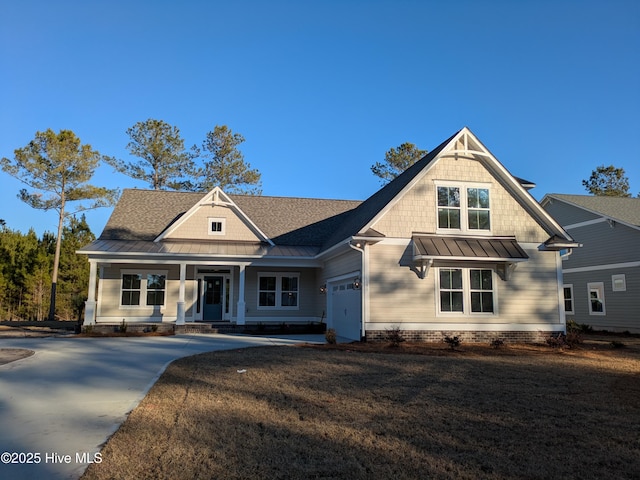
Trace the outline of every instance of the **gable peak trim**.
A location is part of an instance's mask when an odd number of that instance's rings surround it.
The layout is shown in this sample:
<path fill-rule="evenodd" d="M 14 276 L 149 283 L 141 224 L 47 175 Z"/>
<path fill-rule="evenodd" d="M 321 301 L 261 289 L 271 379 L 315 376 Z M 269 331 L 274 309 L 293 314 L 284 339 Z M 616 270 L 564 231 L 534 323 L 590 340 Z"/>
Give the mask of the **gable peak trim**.
<path fill-rule="evenodd" d="M 242 219 L 247 222 L 250 228 L 265 242 L 272 246 L 275 245 L 271 239 L 241 210 L 238 206 L 221 188 L 217 186 L 207 193 L 186 212 L 175 222 L 154 239 L 154 243 L 162 241 L 169 235 L 174 232 L 189 218 L 200 208 L 210 206 L 223 206 L 232 210 Z"/>

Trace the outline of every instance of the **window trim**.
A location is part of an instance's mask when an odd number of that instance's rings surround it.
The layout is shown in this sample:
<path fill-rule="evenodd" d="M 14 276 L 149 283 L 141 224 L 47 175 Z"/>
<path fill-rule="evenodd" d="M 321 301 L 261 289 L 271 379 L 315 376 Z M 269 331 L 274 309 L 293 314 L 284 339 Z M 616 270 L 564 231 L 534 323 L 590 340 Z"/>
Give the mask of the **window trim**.
<path fill-rule="evenodd" d="M 257 277 L 256 292 L 257 290 L 256 305 L 258 310 L 300 310 L 300 305 L 301 285 L 299 272 L 258 272 Z M 260 290 L 260 280 L 264 277 L 276 277 L 275 305 L 271 306 L 264 306 L 260 305 L 260 294 L 266 290 Z M 296 305 L 286 306 L 288 305 L 282 306 L 282 293 L 283 295 L 282 282 L 282 278 L 296 278 L 297 282 L 297 298 Z"/>
<path fill-rule="evenodd" d="M 563 306 L 565 314 L 575 314 L 575 299 L 573 287 L 573 284 L 563 284 Z M 571 310 L 567 310 L 566 308 L 566 304 L 567 300 L 571 302 Z M 569 289 L 570 293 L 570 297 L 568 299 L 565 295 L 565 289 Z"/>
<path fill-rule="evenodd" d="M 168 282 L 168 270 L 147 270 L 121 269 L 119 279 L 119 307 L 122 309 L 148 309 L 165 308 L 167 304 Z M 140 275 L 140 295 L 138 304 L 128 305 L 122 303 L 123 285 L 123 281 L 124 275 Z M 164 290 L 164 303 L 161 305 L 147 305 L 147 291 L 159 291 Z M 147 289 L 148 275 L 162 275 L 165 279 L 164 289 Z M 131 289 L 126 289 L 126 291 L 131 291 Z"/>
<path fill-rule="evenodd" d="M 499 315 L 498 292 L 498 286 L 496 269 L 489 266 L 473 266 L 469 267 L 453 266 L 442 266 L 436 268 L 435 280 L 436 306 L 436 317 L 494 317 Z M 441 301 L 440 274 L 440 270 L 462 270 L 463 311 L 442 311 Z M 492 288 L 493 312 L 472 312 L 471 293 L 481 291 L 476 289 L 471 288 L 471 270 L 486 270 L 491 271 Z M 449 289 L 444 289 L 447 291 L 453 291 Z"/>
<path fill-rule="evenodd" d="M 587 284 L 587 299 L 589 315 L 598 316 L 606 316 L 606 307 L 604 286 L 604 282 L 591 282 Z M 600 301 L 602 305 L 602 311 L 593 311 L 592 306 L 592 300 L 591 293 L 594 292 L 598 295 L 596 299 Z"/>
<path fill-rule="evenodd" d="M 493 227 L 493 217 L 492 213 L 493 207 L 493 202 L 492 185 L 489 183 L 467 182 L 435 180 L 434 183 L 436 233 L 449 234 L 491 235 Z M 460 192 L 460 207 L 452 207 L 459 210 L 460 214 L 460 229 L 450 228 L 440 228 L 439 223 L 438 187 L 458 188 Z M 489 214 L 489 229 L 471 229 L 469 226 L 469 215 L 470 207 L 468 205 L 468 189 L 486 189 L 489 193 L 489 208 L 471 208 L 473 210 L 486 210 Z"/>
<path fill-rule="evenodd" d="M 222 236 L 226 235 L 226 218 L 222 217 L 207 217 L 208 225 L 208 236 Z M 217 223 L 220 223 L 220 230 L 213 231 L 212 226 Z"/>

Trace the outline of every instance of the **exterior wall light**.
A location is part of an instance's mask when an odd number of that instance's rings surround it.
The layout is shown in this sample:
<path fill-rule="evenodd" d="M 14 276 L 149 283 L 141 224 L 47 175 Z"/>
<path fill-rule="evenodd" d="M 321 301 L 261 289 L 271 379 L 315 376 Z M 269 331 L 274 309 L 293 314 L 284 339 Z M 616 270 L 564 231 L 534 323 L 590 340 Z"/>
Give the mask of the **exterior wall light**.
<path fill-rule="evenodd" d="M 355 290 L 359 290 L 361 287 L 361 281 L 359 277 L 355 279 L 353 283 L 353 286 Z"/>

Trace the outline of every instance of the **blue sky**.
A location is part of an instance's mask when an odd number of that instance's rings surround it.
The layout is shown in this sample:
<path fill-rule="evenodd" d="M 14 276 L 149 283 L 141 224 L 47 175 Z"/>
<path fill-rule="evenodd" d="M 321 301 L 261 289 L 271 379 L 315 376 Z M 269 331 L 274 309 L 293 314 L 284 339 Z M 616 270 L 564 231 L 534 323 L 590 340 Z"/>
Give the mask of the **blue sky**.
<path fill-rule="evenodd" d="M 380 187 L 369 168 L 391 148 L 408 141 L 429 150 L 466 125 L 512 173 L 538 184 L 531 194 L 540 200 L 545 193 L 586 193 L 581 183 L 600 163 L 625 168 L 634 196 L 640 191 L 640 157 L 636 144 L 640 135 L 640 3 L 635 0 L 449 0 L 237 1 L 93 0 L 0 0 L 0 157 L 8 157 L 32 140 L 36 131 L 70 129 L 100 153 L 128 159 L 126 128 L 151 117 L 178 126 L 187 145 L 200 144 L 215 125 L 225 125 L 247 138 L 241 149 L 247 161 L 261 172 L 264 195 L 364 199 Z M 12 230 L 56 231 L 56 213 L 35 211 L 15 198 L 22 184 L 0 171 L 0 216 Z M 114 188 L 148 188 L 145 184 L 101 166 L 93 183 Z M 99 235 L 112 209 L 101 209 L 86 214 L 93 232 Z"/>

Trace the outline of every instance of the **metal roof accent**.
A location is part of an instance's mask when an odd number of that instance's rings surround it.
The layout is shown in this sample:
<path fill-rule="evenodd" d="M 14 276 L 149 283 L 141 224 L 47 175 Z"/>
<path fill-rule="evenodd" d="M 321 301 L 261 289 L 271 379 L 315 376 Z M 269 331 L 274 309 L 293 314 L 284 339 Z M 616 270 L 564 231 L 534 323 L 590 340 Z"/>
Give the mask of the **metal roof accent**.
<path fill-rule="evenodd" d="M 520 246 L 514 237 L 484 237 L 480 238 L 468 237 L 448 237 L 436 235 L 413 235 L 412 240 L 414 251 L 414 261 L 446 259 L 450 260 L 515 262 L 527 260 L 529 257 Z"/>

